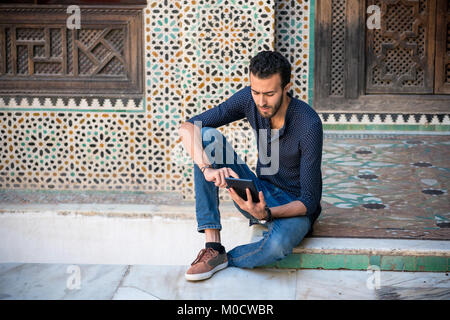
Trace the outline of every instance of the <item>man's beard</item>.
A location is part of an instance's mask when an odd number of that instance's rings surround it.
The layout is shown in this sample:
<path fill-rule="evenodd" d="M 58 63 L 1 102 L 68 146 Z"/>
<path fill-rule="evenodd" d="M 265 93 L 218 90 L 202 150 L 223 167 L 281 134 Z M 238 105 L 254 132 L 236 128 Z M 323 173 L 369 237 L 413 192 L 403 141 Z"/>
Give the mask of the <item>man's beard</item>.
<path fill-rule="evenodd" d="M 279 101 L 274 107 L 268 106 L 267 105 L 264 107 L 269 107 L 270 109 L 268 110 L 273 110 L 273 112 L 271 114 L 263 113 L 262 112 L 259 105 L 258 107 L 257 105 L 259 113 L 263 117 L 269 119 L 276 115 L 279 110 L 281 107 L 283 103 L 283 99 L 284 99 L 283 95 L 282 95 Z"/>

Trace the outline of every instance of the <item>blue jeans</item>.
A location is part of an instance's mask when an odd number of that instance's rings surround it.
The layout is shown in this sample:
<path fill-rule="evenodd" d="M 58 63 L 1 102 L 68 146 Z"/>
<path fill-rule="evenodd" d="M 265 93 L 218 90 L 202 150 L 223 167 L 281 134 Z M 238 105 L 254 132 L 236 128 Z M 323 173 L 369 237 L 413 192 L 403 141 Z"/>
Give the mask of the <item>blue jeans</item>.
<path fill-rule="evenodd" d="M 300 243 L 311 228 L 310 220 L 305 216 L 299 216 L 288 218 L 279 218 L 267 223 L 268 231 L 263 233 L 263 239 L 257 242 L 238 246 L 227 253 L 229 265 L 244 268 L 251 268 L 266 265 L 282 259 L 292 252 L 292 249 Z M 258 191 L 263 191 L 265 201 L 269 207 L 276 207 L 296 200 L 294 196 L 266 181 L 257 177 L 239 157 L 220 132 L 214 128 L 202 127 L 202 133 L 203 149 L 209 149 L 207 153 L 214 168 L 229 167 L 241 178 L 253 180 Z M 203 174 L 198 166 L 194 164 L 195 193 L 196 197 L 196 215 L 199 233 L 207 229 L 222 229 L 220 221 L 218 188 L 211 182 L 206 181 Z M 260 222 L 234 203 L 237 208 L 249 221 L 250 225 Z M 228 149 L 228 158 L 225 157 Z"/>

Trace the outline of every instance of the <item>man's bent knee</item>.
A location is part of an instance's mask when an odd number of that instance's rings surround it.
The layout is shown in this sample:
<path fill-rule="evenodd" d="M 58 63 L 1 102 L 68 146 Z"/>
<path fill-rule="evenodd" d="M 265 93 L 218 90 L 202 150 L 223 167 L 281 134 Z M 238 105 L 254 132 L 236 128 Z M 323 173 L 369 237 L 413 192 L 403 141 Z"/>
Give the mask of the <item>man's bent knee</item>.
<path fill-rule="evenodd" d="M 266 249 L 265 247 L 267 259 L 272 261 L 273 262 L 280 260 L 284 258 L 289 254 L 291 253 L 293 248 L 286 242 L 288 241 L 284 241 L 281 239 L 274 239 L 268 243 Z"/>

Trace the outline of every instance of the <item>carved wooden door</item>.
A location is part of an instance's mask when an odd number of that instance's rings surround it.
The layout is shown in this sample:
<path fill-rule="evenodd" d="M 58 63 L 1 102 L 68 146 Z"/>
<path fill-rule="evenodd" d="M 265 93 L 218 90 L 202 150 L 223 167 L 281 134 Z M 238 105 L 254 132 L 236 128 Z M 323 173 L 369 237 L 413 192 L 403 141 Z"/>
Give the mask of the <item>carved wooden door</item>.
<path fill-rule="evenodd" d="M 395 110 L 405 112 L 421 112 L 432 109 L 441 112 L 448 112 L 449 98 L 450 90 L 450 0 L 316 0 L 315 64 L 314 105 L 320 111 L 339 110 L 369 110 L 373 112 L 391 112 Z M 371 18 L 379 16 L 376 21 Z"/>
<path fill-rule="evenodd" d="M 438 15 L 437 13 L 436 52 L 436 63 L 435 70 L 436 74 L 435 79 L 435 93 L 444 94 L 450 94 L 450 0 L 438 0 L 437 9 Z"/>
<path fill-rule="evenodd" d="M 62 94 L 79 95 L 93 94 L 100 95 L 112 95 L 134 97 L 138 98 L 142 96 L 143 90 L 142 59 L 142 7 L 83 7 L 82 22 L 80 29 L 67 29 L 68 14 L 66 7 L 48 7 L 42 6 L 20 7 L 0 6 L 0 93 L 11 94 L 31 94 L 58 95 Z"/>
<path fill-rule="evenodd" d="M 377 5 L 381 10 L 381 28 L 367 31 L 366 46 L 367 53 L 366 58 L 366 93 L 388 93 L 399 94 L 406 93 L 429 94 L 434 92 L 434 71 L 436 18 L 436 0 L 370 0 L 367 5 Z"/>

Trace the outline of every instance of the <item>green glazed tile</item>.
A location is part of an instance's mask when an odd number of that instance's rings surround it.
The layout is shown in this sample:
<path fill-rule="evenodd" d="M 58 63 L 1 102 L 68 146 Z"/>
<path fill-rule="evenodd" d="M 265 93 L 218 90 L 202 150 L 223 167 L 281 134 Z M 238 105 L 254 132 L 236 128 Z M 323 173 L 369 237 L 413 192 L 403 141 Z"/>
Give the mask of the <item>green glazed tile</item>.
<path fill-rule="evenodd" d="M 336 270 L 340 269 L 359 270 L 366 270 L 370 265 L 379 266 L 381 270 L 388 271 L 407 271 L 412 272 L 416 271 L 435 272 L 449 272 L 448 263 L 449 258 L 445 257 L 423 256 L 425 257 L 407 256 L 384 256 L 352 255 L 330 254 L 290 254 L 285 258 L 274 263 L 262 266 L 264 268 L 290 268 L 313 269 L 321 269 Z"/>
<path fill-rule="evenodd" d="M 346 269 L 359 270 L 367 270 L 367 269 L 369 265 L 369 256 L 365 255 L 346 255 L 345 258 L 345 267 Z"/>
<path fill-rule="evenodd" d="M 370 256 L 369 259 L 369 264 L 372 265 L 381 266 L 381 256 L 377 255 L 375 256 Z"/>
<path fill-rule="evenodd" d="M 345 268 L 345 264 L 346 260 L 344 255 L 340 255 L 326 254 L 328 255 L 324 255 L 323 262 L 323 268 L 326 269 L 340 269 Z"/>
<path fill-rule="evenodd" d="M 381 267 L 380 265 L 381 270 L 394 271 L 415 271 L 415 269 L 416 257 L 412 256 L 383 256 L 381 260 Z"/>
<path fill-rule="evenodd" d="M 291 254 L 276 263 L 278 268 L 299 268 L 300 266 L 300 254 Z"/>
<path fill-rule="evenodd" d="M 424 257 L 417 257 L 416 262 L 416 271 L 440 272 L 445 272 L 449 271 L 447 263 L 448 263 L 448 258 L 446 257 L 422 256 Z"/>
<path fill-rule="evenodd" d="M 319 254 L 301 254 L 300 260 L 300 264 L 301 268 L 321 268 L 323 265 L 323 255 Z"/>

